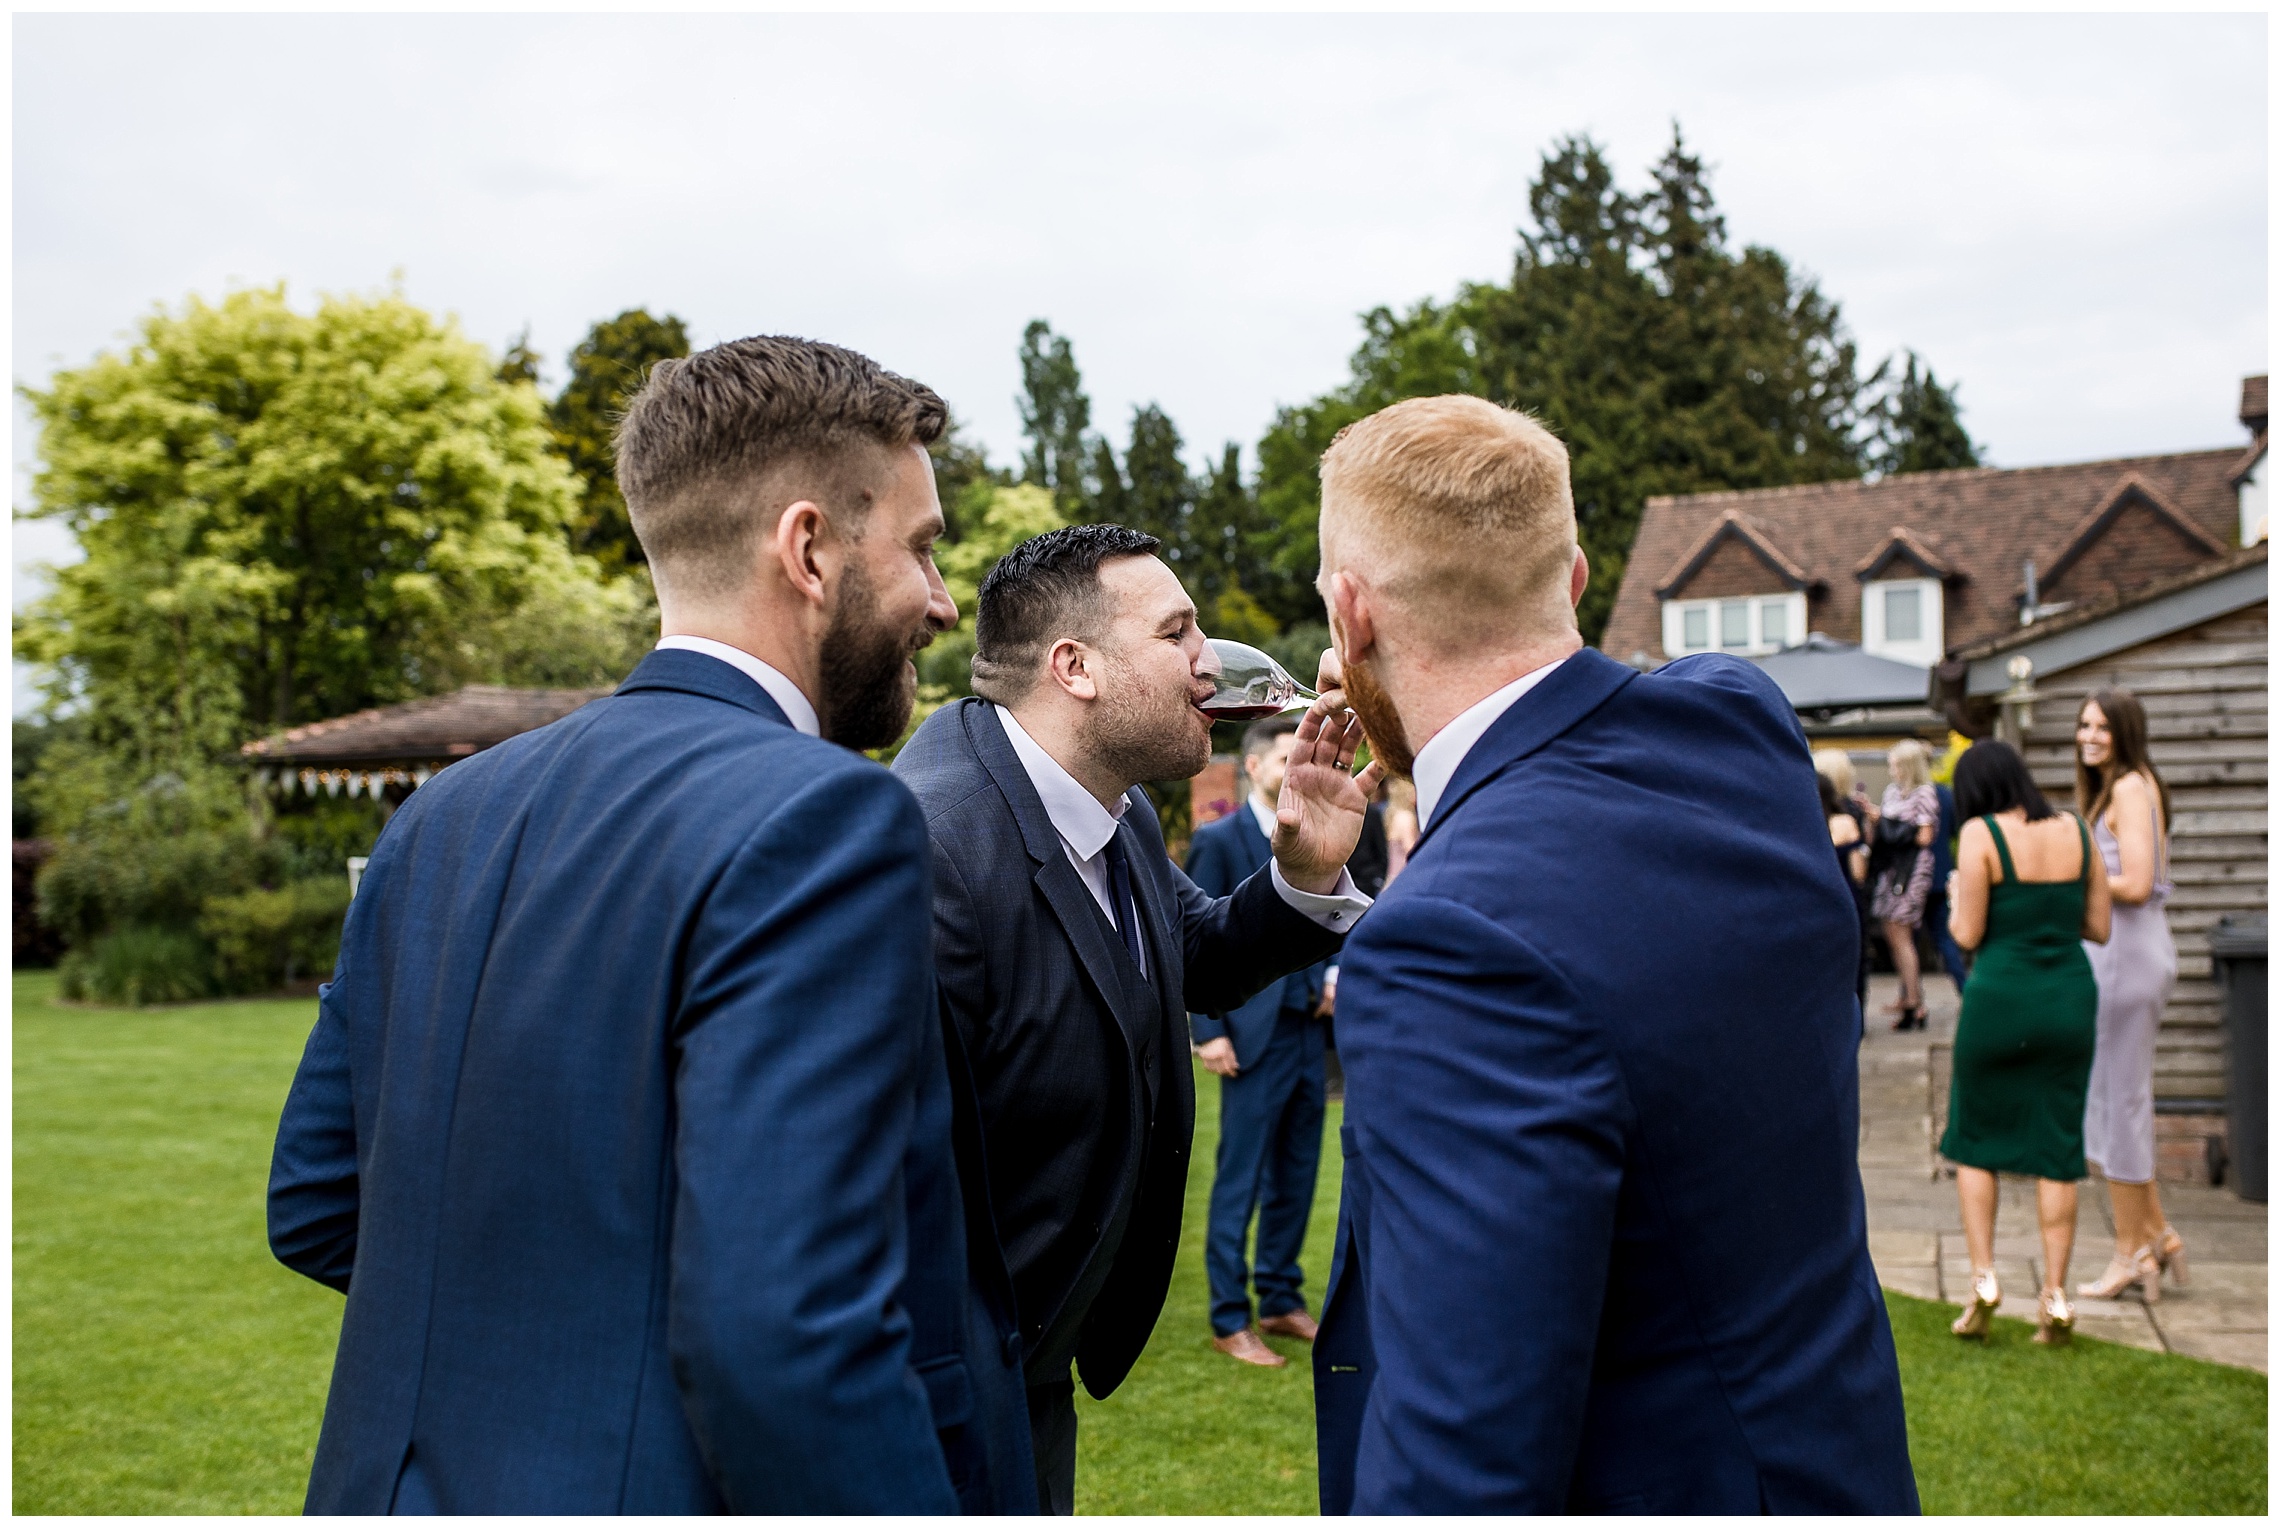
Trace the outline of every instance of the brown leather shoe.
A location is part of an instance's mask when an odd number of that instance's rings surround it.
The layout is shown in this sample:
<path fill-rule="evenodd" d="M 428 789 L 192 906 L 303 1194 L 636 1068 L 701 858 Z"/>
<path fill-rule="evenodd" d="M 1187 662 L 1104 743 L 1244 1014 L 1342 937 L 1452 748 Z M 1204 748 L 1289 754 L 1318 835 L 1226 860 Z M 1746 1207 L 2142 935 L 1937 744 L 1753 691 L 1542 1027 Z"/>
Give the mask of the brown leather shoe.
<path fill-rule="evenodd" d="M 1288 1363 L 1285 1358 L 1268 1347 L 1254 1330 L 1245 1328 L 1229 1336 L 1212 1338 L 1212 1347 L 1240 1362 L 1268 1368 L 1284 1367 Z"/>
<path fill-rule="evenodd" d="M 1310 1343 L 1315 1341 L 1318 1331 L 1317 1321 L 1302 1309 L 1259 1320 L 1259 1329 L 1264 1333 L 1287 1337 Z"/>

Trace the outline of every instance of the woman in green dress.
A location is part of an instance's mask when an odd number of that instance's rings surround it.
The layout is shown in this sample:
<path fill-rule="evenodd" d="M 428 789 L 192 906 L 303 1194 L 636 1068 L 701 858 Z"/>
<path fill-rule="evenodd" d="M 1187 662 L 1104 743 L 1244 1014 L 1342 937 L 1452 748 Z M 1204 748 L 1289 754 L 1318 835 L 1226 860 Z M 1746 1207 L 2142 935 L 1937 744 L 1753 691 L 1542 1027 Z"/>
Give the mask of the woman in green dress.
<path fill-rule="evenodd" d="M 2078 818 L 2055 811 L 2035 785 L 2019 753 L 2005 742 L 1978 742 L 1958 761 L 1953 784 L 1961 830 L 1950 894 L 1950 930 L 1959 945 L 1975 951 L 1955 1038 L 1948 1124 L 1938 1149 L 1953 1163 L 1973 1273 L 1965 1309 L 1952 1328 L 1961 1337 L 1984 1337 L 2001 1297 L 1993 1265 L 1998 1172 L 2035 1176 L 2044 1261 L 2037 1341 L 2066 1342 L 2075 1319 L 2065 1284 L 2075 1231 L 2078 1181 L 2085 1175 L 2083 1129 L 2087 1085 L 2095 1049 L 2098 989 L 2081 941 L 2103 944 L 2110 929 L 2111 901 L 2103 863 Z"/>

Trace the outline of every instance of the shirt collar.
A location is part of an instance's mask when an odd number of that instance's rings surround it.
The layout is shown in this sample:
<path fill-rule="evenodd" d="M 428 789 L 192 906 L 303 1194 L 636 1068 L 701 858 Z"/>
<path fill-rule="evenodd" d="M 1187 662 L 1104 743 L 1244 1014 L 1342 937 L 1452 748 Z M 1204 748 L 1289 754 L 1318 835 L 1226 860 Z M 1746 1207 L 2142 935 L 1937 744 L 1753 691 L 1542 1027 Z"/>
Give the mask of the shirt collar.
<path fill-rule="evenodd" d="M 995 707 L 1009 740 L 1037 792 L 1051 822 L 1066 844 L 1083 860 L 1090 861 L 1108 844 L 1130 803 L 1128 796 L 1119 798 L 1113 811 L 1106 808 L 1022 728 L 1010 710 L 1001 705 Z"/>
<path fill-rule="evenodd" d="M 1430 823 L 1435 808 L 1469 752 L 1496 721 L 1526 693 L 1548 677 L 1567 659 L 1563 658 L 1528 673 L 1481 699 L 1449 722 L 1415 754 L 1412 769 L 1420 830 Z"/>
<path fill-rule="evenodd" d="M 1263 833 L 1271 842 L 1277 829 L 1276 807 L 1262 803 L 1256 789 L 1246 793 L 1246 805 Z"/>
<path fill-rule="evenodd" d="M 780 708 L 791 725 L 800 732 L 811 737 L 820 737 L 819 717 L 815 707 L 798 687 L 777 669 L 747 652 L 713 639 L 690 635 L 673 635 L 662 638 L 656 645 L 657 650 L 682 650 L 711 656 L 736 668 L 754 680 Z"/>

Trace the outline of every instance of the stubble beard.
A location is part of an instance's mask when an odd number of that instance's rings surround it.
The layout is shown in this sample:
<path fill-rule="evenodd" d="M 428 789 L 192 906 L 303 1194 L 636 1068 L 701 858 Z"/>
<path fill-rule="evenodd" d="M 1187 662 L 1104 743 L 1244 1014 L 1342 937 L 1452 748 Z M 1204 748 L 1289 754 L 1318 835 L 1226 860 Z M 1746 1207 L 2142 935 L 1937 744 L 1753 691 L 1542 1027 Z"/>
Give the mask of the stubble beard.
<path fill-rule="evenodd" d="M 1371 661 L 1344 663 L 1341 682 L 1345 698 L 1360 719 L 1374 758 L 1390 773 L 1404 779 L 1411 779 L 1415 755 L 1409 744 L 1397 709 L 1378 681 Z"/>
<path fill-rule="evenodd" d="M 876 590 L 858 564 L 848 563 L 838 602 L 819 652 L 821 733 L 828 740 L 858 751 L 888 746 L 901 738 L 915 703 L 915 674 L 909 656 L 931 643 L 934 633 L 924 622 L 915 630 L 901 629 L 880 621 Z"/>
<path fill-rule="evenodd" d="M 1133 669 L 1111 655 L 1107 655 L 1113 692 L 1092 709 L 1085 742 L 1098 765 L 1133 784 L 1192 778 L 1210 763 L 1210 737 L 1184 688 L 1161 698 L 1148 695 Z"/>

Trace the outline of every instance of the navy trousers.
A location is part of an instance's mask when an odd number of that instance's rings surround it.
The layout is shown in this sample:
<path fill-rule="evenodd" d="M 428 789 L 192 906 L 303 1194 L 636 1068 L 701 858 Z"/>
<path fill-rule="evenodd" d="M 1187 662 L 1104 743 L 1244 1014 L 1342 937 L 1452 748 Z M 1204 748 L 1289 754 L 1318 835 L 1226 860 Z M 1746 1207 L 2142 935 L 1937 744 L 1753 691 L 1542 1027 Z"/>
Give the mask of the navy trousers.
<path fill-rule="evenodd" d="M 1246 1283 L 1257 1291 L 1257 1314 L 1263 1319 L 1305 1309 L 1299 1259 L 1313 1204 L 1325 1114 L 1325 1059 L 1323 1026 L 1300 1011 L 1285 1009 L 1278 1016 L 1274 1037 L 1261 1055 L 1235 1077 L 1220 1079 L 1220 1134 L 1206 1241 L 1207 1271 L 1212 1299 L 1211 1322 L 1215 1335 L 1228 1336 L 1246 1327 L 1252 1314 Z M 1258 1215 L 1255 1271 L 1245 1268 L 1245 1235 L 1255 1207 Z"/>

